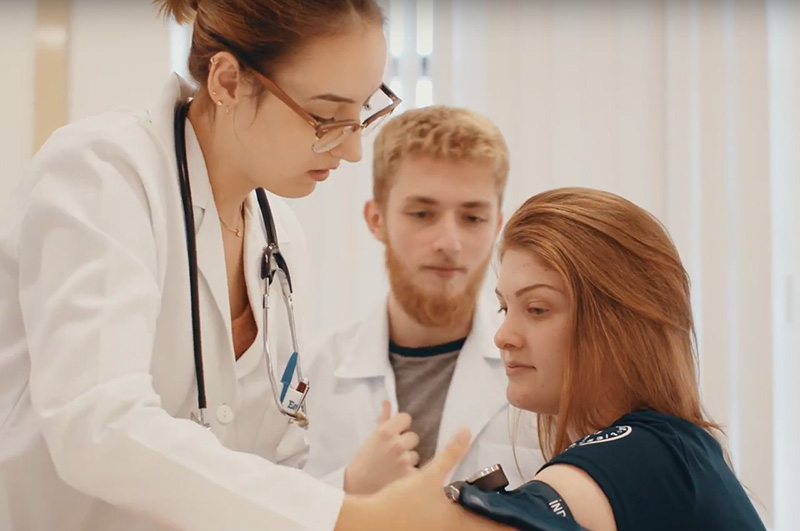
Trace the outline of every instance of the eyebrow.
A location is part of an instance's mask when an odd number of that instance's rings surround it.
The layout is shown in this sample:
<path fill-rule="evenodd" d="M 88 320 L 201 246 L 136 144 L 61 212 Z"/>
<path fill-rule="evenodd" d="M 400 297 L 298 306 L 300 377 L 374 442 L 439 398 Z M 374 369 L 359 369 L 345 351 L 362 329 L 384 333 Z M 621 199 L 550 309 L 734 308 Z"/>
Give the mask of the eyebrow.
<path fill-rule="evenodd" d="M 551 285 L 542 283 L 537 283 L 518 289 L 514 294 L 515 297 L 518 297 L 524 294 L 537 289 L 548 289 L 556 292 L 561 294 L 561 291 Z M 495 294 L 499 297 L 503 297 L 499 290 L 495 288 Z"/>
<path fill-rule="evenodd" d="M 355 101 L 350 98 L 335 94 L 331 93 L 326 93 L 311 97 L 310 100 L 319 100 L 332 102 L 337 103 L 355 104 Z"/>
<path fill-rule="evenodd" d="M 309 100 L 318 100 L 331 102 L 335 103 L 354 104 L 357 102 L 350 98 L 336 94 L 332 93 L 323 93 L 309 98 Z M 378 86 L 375 90 L 371 92 L 369 97 L 365 100 L 364 104 L 366 104 L 373 95 L 380 90 L 381 86 Z"/>
<path fill-rule="evenodd" d="M 422 196 L 411 196 L 405 199 L 407 203 L 419 203 L 434 206 L 441 204 L 438 200 L 428 197 Z M 472 209 L 477 208 L 489 208 L 492 204 L 488 201 L 475 200 L 477 201 L 467 201 L 460 204 L 460 207 Z"/>

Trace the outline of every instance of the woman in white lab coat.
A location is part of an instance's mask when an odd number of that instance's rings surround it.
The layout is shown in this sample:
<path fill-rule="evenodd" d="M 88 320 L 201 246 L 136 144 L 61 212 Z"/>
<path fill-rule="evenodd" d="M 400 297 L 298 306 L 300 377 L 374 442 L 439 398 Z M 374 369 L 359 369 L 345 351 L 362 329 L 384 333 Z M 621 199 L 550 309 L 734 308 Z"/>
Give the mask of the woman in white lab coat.
<path fill-rule="evenodd" d="M 173 74 L 160 101 L 147 111 L 116 111 L 59 129 L 40 150 L 7 209 L 0 234 L 0 530 L 247 530 L 442 528 L 443 504 L 424 505 L 465 450 L 464 440 L 456 443 L 426 470 L 372 498 L 350 498 L 286 465 L 300 465 L 304 449 L 301 429 L 280 412 L 273 398 L 262 342 L 260 261 L 266 240 L 254 188 L 268 189 L 279 246 L 290 269 L 299 320 L 308 303 L 304 298 L 306 258 L 299 224 L 277 197 L 307 196 L 342 160 L 359 161 L 362 119 L 388 107 L 361 109 L 377 95 L 397 105 L 381 82 L 386 55 L 381 12 L 373 0 L 309 1 L 272 0 L 160 1 L 179 22 L 196 15 L 189 67 L 199 89 Z M 176 166 L 185 152 L 196 243 L 198 304 L 207 406 L 204 426 L 191 418 L 198 413 L 186 227 Z M 269 342 L 276 367 L 283 369 L 292 350 L 287 317 L 276 281 L 269 319 Z M 191 98 L 187 120 L 175 120 L 176 109 Z M 176 130 L 184 127 L 185 150 L 176 149 Z"/>

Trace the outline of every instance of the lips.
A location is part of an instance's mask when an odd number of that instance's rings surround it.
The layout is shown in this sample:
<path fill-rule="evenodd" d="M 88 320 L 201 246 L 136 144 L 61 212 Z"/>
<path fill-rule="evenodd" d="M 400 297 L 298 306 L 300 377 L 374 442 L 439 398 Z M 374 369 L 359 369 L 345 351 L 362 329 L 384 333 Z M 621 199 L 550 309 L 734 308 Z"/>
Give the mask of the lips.
<path fill-rule="evenodd" d="M 466 270 L 462 267 L 450 266 L 424 266 L 424 269 L 440 272 L 462 272 Z"/>
<path fill-rule="evenodd" d="M 505 371 L 507 376 L 511 376 L 526 372 L 532 370 L 536 369 L 534 366 L 511 361 L 505 363 Z"/>
<path fill-rule="evenodd" d="M 461 268 L 451 267 L 430 267 L 424 267 L 423 269 L 443 279 L 451 279 L 455 277 L 455 276 L 465 271 Z"/>
<path fill-rule="evenodd" d="M 312 170 L 308 172 L 308 175 L 317 182 L 321 182 L 327 179 L 331 171 L 326 169 L 324 170 Z"/>

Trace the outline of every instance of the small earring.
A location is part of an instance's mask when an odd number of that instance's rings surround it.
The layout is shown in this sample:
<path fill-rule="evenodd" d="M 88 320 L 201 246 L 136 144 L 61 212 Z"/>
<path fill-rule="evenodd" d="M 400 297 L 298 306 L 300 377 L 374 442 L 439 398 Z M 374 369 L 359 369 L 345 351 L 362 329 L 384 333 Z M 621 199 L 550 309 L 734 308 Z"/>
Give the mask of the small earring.
<path fill-rule="evenodd" d="M 220 100 L 215 103 L 219 106 L 222 106 L 223 104 L 222 100 Z"/>
<path fill-rule="evenodd" d="M 214 91 L 211 92 L 212 96 L 214 96 L 214 97 L 218 94 Z"/>
<path fill-rule="evenodd" d="M 213 56 L 210 60 L 210 61 L 212 64 L 216 64 L 218 62 L 218 58 L 217 56 Z"/>

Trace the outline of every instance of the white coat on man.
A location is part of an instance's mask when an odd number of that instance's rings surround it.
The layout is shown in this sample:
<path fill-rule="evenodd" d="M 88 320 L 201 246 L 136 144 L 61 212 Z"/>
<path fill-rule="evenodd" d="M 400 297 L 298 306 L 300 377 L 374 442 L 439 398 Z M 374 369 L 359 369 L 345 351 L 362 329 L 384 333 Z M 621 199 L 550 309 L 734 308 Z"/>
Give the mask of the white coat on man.
<path fill-rule="evenodd" d="M 300 467 L 305 459 L 304 433 L 276 409 L 267 375 L 261 335 L 261 281 L 258 266 L 265 238 L 254 193 L 246 203 L 244 263 L 248 295 L 259 331 L 253 346 L 236 362 L 232 345 L 226 269 L 220 226 L 201 149 L 188 121 L 185 131 L 198 251 L 200 312 L 210 431 L 188 419 L 197 407 L 185 229 L 177 176 L 173 129 L 174 109 L 194 88 L 173 74 L 159 103 L 147 112 L 119 111 L 83 120 L 56 131 L 32 162 L 32 169 L 13 196 L 0 225 L 0 441 L 0 529 L 12 531 L 155 530 L 333 529 L 344 494 L 285 464 Z M 291 269 L 300 322 L 306 304 L 307 260 L 301 227 L 285 203 L 270 195 L 280 247 Z M 288 324 L 277 281 L 273 286 L 269 329 L 278 375 L 292 351 Z"/>
<path fill-rule="evenodd" d="M 308 412 L 317 420 L 309 429 L 310 452 L 305 470 L 333 485 L 343 486 L 345 470 L 360 446 L 376 428 L 384 400 L 390 400 L 392 414 L 398 413 L 398 407 L 394 373 L 389 359 L 389 328 L 386 301 L 373 310 L 366 319 L 352 324 L 326 338 L 313 351 L 311 367 L 308 371 L 311 388 L 308 399 Z M 479 300 L 474 313 L 472 329 L 458 356 L 442 414 L 437 441 L 438 452 L 461 427 L 469 427 L 472 437 L 470 450 L 456 469 L 448 476 L 447 481 L 465 479 L 484 468 L 498 463 L 502 465 L 512 488 L 530 479 L 543 463 L 532 426 L 520 426 L 518 440 L 514 442 L 512 432 L 516 432 L 516 415 L 506 400 L 506 375 L 499 351 L 492 340 L 501 320 L 488 300 Z"/>

